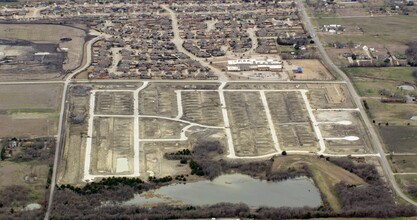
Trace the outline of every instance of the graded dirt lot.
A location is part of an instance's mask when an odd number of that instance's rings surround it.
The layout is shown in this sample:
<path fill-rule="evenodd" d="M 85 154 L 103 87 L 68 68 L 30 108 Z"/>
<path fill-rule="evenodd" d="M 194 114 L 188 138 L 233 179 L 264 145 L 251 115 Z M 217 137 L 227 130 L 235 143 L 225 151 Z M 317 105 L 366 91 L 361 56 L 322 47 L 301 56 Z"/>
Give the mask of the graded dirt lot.
<path fill-rule="evenodd" d="M 182 129 L 188 124 L 169 120 L 156 118 L 141 118 L 140 121 L 140 138 L 143 139 L 178 139 L 180 138 Z"/>
<path fill-rule="evenodd" d="M 115 117 L 111 118 L 99 117 L 94 119 L 93 140 L 91 163 L 91 174 L 106 174 L 110 175 L 127 174 L 131 174 L 133 171 L 133 119 L 129 118 L 119 118 Z"/>
<path fill-rule="evenodd" d="M 139 93 L 139 113 L 145 115 L 157 115 L 170 117 L 174 117 L 178 115 L 177 104 L 176 94 L 174 91 L 174 87 L 166 84 L 152 84 Z"/>
<path fill-rule="evenodd" d="M 313 130 L 310 123 L 310 119 L 300 92 L 267 92 L 266 96 L 274 125 L 277 130 L 278 139 L 282 146 L 281 149 L 286 150 L 310 150 L 312 151 L 317 150 L 318 144 Z"/>
<path fill-rule="evenodd" d="M 102 115 L 132 115 L 133 113 L 133 96 L 132 92 L 97 92 L 96 97 L 95 114 Z"/>
<path fill-rule="evenodd" d="M 356 108 L 355 104 L 354 104 L 346 86 L 342 84 L 335 84 L 331 85 L 323 84 L 310 84 L 307 86 L 309 91 L 307 95 L 310 101 L 312 108 L 315 109 L 344 108 Z"/>
<path fill-rule="evenodd" d="M 182 119 L 192 122 L 208 125 L 217 126 L 223 126 L 223 120 L 221 110 L 221 106 L 218 92 L 214 91 L 200 92 L 190 91 L 188 92 L 182 92 L 182 97 L 183 115 Z"/>
<path fill-rule="evenodd" d="M 86 35 L 85 31 L 77 28 L 66 26 L 59 25 L 39 24 L 0 24 L 0 39 L 16 39 L 30 41 L 37 43 L 50 43 L 59 44 L 59 48 L 68 48 L 68 56 L 67 60 L 64 64 L 63 69 L 68 70 L 74 69 L 79 66 L 82 60 L 83 56 L 83 48 L 84 42 Z M 62 38 L 71 38 L 71 41 L 61 41 Z"/>
<path fill-rule="evenodd" d="M 299 59 L 301 60 L 287 60 L 292 63 L 293 66 L 301 67 L 302 68 L 302 72 L 301 74 L 297 73 L 297 74 L 290 72 L 289 74 L 293 80 L 334 80 L 335 78 L 321 62 L 320 60 L 305 60 Z"/>
<path fill-rule="evenodd" d="M 316 118 L 320 123 L 319 127 L 326 142 L 326 152 L 336 154 L 346 154 L 355 153 L 359 154 L 364 153 L 373 153 L 372 146 L 370 141 L 366 130 L 360 116 L 359 112 L 355 111 L 315 111 Z M 333 138 L 343 138 L 349 136 L 358 137 L 358 140 L 354 140 L 332 139 Z"/>
<path fill-rule="evenodd" d="M 59 115 L 59 108 L 61 101 L 62 85 L 52 84 L 46 84 L 42 85 L 4 85 L 0 86 L 0 137 L 13 136 L 46 136 L 48 133 L 48 128 L 50 134 L 55 134 L 56 132 Z"/>
<path fill-rule="evenodd" d="M 226 105 L 229 110 L 228 112 L 230 123 L 236 154 L 240 156 L 253 156 L 271 153 L 275 151 L 271 137 L 271 133 L 269 128 L 265 111 L 258 92 L 225 92 Z"/>

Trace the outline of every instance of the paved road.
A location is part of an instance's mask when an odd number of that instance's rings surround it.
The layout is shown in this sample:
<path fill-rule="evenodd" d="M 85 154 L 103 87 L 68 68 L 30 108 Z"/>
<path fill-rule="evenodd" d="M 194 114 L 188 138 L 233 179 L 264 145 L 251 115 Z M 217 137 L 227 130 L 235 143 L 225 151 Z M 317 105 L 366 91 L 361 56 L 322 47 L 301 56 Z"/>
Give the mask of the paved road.
<path fill-rule="evenodd" d="M 235 83 L 264 83 L 266 84 L 271 83 L 278 84 L 276 83 L 285 84 L 346 84 L 346 82 L 338 80 L 326 81 L 294 81 L 272 80 L 234 80 L 226 82 Z M 98 80 L 76 79 L 72 79 L 71 82 L 72 84 L 79 83 L 127 83 L 144 82 L 150 80 L 134 79 L 102 79 Z M 10 85 L 31 84 L 64 84 L 66 81 L 56 81 L 40 80 L 38 81 L 16 81 L 0 82 L 0 85 Z M 214 83 L 225 82 L 227 81 L 211 80 L 162 80 L 164 79 L 159 80 L 155 79 L 150 81 L 155 82 L 161 82 L 166 83 L 175 82 L 206 83 Z"/>
<path fill-rule="evenodd" d="M 380 140 L 362 105 L 361 100 L 359 96 L 353 86 L 350 80 L 345 73 L 338 68 L 329 57 L 326 52 L 315 32 L 313 25 L 311 23 L 310 19 L 302 2 L 302 0 L 298 0 L 297 2 L 304 18 L 304 22 L 305 26 L 315 42 L 324 62 L 338 73 L 346 83 L 355 103 L 359 109 L 366 126 L 370 133 L 371 138 L 375 147 L 375 149 L 380 156 L 380 162 L 384 172 L 387 179 L 398 196 L 417 207 L 417 203 L 405 195 L 400 188 L 397 183 L 394 176 L 389 163 L 386 157 Z"/>
<path fill-rule="evenodd" d="M 62 135 L 64 131 L 63 127 L 65 118 L 64 116 L 65 112 L 65 106 L 67 98 L 67 94 L 68 86 L 74 76 L 75 76 L 90 66 L 92 61 L 92 46 L 97 40 L 101 39 L 101 35 L 100 37 L 95 38 L 88 42 L 85 48 L 87 55 L 87 59 L 85 63 L 67 76 L 65 81 L 63 82 L 64 84 L 60 110 L 60 115 L 58 127 L 58 131 L 56 141 L 56 147 L 54 161 L 53 172 L 51 180 L 50 191 L 47 210 L 45 214 L 45 220 L 49 219 L 50 214 L 52 206 L 54 192 L 55 190 L 57 171 L 58 162 L 63 140 Z M 48 81 L 44 82 L 48 84 Z M 39 83 L 43 81 L 38 81 Z"/>

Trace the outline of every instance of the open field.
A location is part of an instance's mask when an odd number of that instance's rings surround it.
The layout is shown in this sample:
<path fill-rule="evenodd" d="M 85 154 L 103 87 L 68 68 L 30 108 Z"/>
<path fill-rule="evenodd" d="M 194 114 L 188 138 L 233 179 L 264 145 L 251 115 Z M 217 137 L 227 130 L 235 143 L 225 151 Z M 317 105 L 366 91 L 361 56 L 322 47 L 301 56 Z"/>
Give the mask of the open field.
<path fill-rule="evenodd" d="M 1 85 L 0 90 L 0 137 L 13 136 L 46 136 L 48 133 L 48 128 L 50 134 L 55 134 L 56 132 L 59 113 L 58 115 L 62 91 L 62 85 L 48 84 L 44 85 Z"/>
<path fill-rule="evenodd" d="M 363 31 L 363 35 L 345 33 L 338 35 L 327 35 L 321 34 L 321 38 L 324 45 L 337 41 L 346 42 L 351 40 L 356 44 L 366 45 L 370 47 L 378 48 L 385 45 L 390 51 L 395 51 L 399 50 L 404 52 L 405 48 L 405 44 L 411 40 L 417 40 L 417 31 L 414 27 L 417 16 L 412 16 L 387 16 L 382 19 L 377 17 L 353 17 L 348 19 L 342 18 L 321 18 L 315 19 L 316 23 L 320 26 L 327 24 L 337 24 L 352 28 L 360 27 Z"/>
<path fill-rule="evenodd" d="M 381 136 L 383 140 L 388 151 L 398 153 L 417 153 L 417 126 L 387 126 L 383 125 L 378 128 Z"/>
<path fill-rule="evenodd" d="M 386 125 L 384 124 L 388 122 L 390 126 L 404 126 L 408 124 L 415 126 L 417 125 L 417 121 L 413 120 L 410 120 L 410 118 L 417 115 L 416 104 L 403 104 L 387 103 L 383 103 L 378 99 L 365 99 L 369 107 L 369 112 L 370 118 L 376 121 L 376 124 L 380 123 Z"/>
<path fill-rule="evenodd" d="M 293 80 L 334 80 L 335 78 L 321 62 L 322 61 L 316 60 L 288 60 L 294 66 L 302 67 L 303 73 L 301 74 L 295 74 L 291 72 L 290 75 Z"/>
<path fill-rule="evenodd" d="M 344 70 L 353 81 L 356 87 L 356 89 L 361 96 L 367 96 L 374 97 L 380 95 L 379 91 L 383 89 L 388 90 L 392 92 L 398 92 L 397 86 L 408 84 L 414 85 L 417 78 L 413 77 L 412 72 L 417 69 L 417 68 L 413 67 L 395 67 L 373 68 L 367 68 L 345 68 Z"/>
<path fill-rule="evenodd" d="M 315 183 L 326 197 L 331 206 L 335 211 L 339 211 L 341 207 L 338 199 L 334 192 L 334 186 L 338 183 L 342 181 L 348 184 L 361 185 L 366 184 L 361 178 L 328 161 L 312 156 L 292 155 L 288 155 L 290 156 L 280 157 L 275 159 L 273 164 L 272 171 L 286 170 L 291 167 L 301 167 L 302 165 L 306 165 L 312 170 Z"/>
<path fill-rule="evenodd" d="M 47 180 L 49 167 L 48 165 L 37 161 L 23 162 L 1 161 L 0 166 L 0 174 L 2 177 L 2 181 L 0 181 L 0 190 L 8 186 L 19 185 L 27 187 L 31 190 L 31 194 L 29 196 L 30 201 L 28 203 L 32 202 L 36 202 L 40 204 L 44 202 L 46 190 L 45 188 Z M 37 180 L 32 182 L 24 180 L 26 179 L 24 178 L 30 176 L 36 176 Z"/>
<path fill-rule="evenodd" d="M 64 71 L 76 69 L 81 64 L 83 57 L 83 47 L 86 35 L 85 31 L 80 29 L 66 26 L 41 24 L 2 24 L 0 28 L 0 39 L 6 40 L 0 46 L 4 52 L 6 57 L 12 59 L 12 63 L 16 63 L 16 65 L 3 65 L 0 69 L 0 76 L 3 80 L 32 79 L 44 79 L 57 78 Z M 34 53 L 49 53 L 46 55 L 37 55 Z M 63 38 L 70 39 L 64 41 Z M 21 65 L 22 61 L 26 65 Z"/>
<path fill-rule="evenodd" d="M 391 163 L 393 167 L 393 172 L 398 173 L 417 173 L 417 156 L 408 156 L 410 155 L 405 156 L 394 155 L 392 158 Z"/>

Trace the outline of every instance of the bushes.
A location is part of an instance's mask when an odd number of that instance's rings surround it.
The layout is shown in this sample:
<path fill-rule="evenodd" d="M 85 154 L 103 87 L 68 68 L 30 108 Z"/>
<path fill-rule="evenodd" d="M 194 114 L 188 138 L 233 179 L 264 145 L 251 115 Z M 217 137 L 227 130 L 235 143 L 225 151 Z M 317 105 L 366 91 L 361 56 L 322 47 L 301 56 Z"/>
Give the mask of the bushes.
<path fill-rule="evenodd" d="M 193 160 L 191 160 L 189 164 L 189 165 L 191 169 L 191 174 L 193 175 L 204 176 L 203 168 L 196 162 Z"/>
<path fill-rule="evenodd" d="M 167 153 L 163 156 L 167 159 L 170 160 L 183 160 L 188 161 L 191 157 L 191 151 L 188 149 L 185 149 L 178 151 L 174 153 Z"/>
<path fill-rule="evenodd" d="M 166 177 L 159 178 L 153 177 L 149 177 L 149 181 L 151 182 L 158 183 L 165 183 L 170 182 L 174 179 L 170 176 L 164 176 Z"/>
<path fill-rule="evenodd" d="M 131 187 L 136 191 L 141 191 L 141 190 L 149 188 L 149 186 L 140 179 L 138 178 L 116 177 L 110 177 L 108 178 L 103 178 L 101 181 L 97 182 L 88 183 L 83 187 L 82 188 L 69 185 L 63 185 L 58 187 L 58 190 L 68 189 L 75 192 L 79 194 L 85 195 L 94 194 L 101 192 L 105 190 L 114 190 L 119 188 L 116 186 L 127 186 Z"/>
<path fill-rule="evenodd" d="M 343 211 L 343 216 L 350 217 L 381 217 L 383 218 L 401 216 L 411 216 L 416 214 L 414 207 L 398 205 L 393 198 L 389 188 L 381 179 L 378 172 L 374 166 L 369 164 L 354 164 L 350 158 L 329 158 L 329 161 L 355 174 L 365 180 L 370 185 L 355 186 L 349 185 L 343 182 L 336 184 L 335 190 L 338 195 Z"/>
<path fill-rule="evenodd" d="M 375 167 L 375 166 L 368 164 L 363 164 L 363 163 L 356 165 L 352 162 L 352 160 L 346 157 L 341 157 L 343 158 L 329 158 L 329 161 L 339 166 L 348 171 L 357 175 L 363 179 L 368 183 L 373 184 L 373 183 L 377 183 L 380 181 L 380 177 L 378 172 Z"/>
<path fill-rule="evenodd" d="M 415 198 L 417 198 L 417 186 L 413 185 L 411 185 L 407 187 L 407 192 L 412 196 Z"/>

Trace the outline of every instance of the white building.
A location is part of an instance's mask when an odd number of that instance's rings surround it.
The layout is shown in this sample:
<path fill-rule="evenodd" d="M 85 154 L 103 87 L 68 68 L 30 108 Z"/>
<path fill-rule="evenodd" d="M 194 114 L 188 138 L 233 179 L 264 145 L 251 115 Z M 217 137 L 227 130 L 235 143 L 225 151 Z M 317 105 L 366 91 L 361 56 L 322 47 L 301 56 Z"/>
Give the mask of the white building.
<path fill-rule="evenodd" d="M 237 60 L 230 60 L 228 61 L 227 70 L 236 72 L 239 71 L 257 70 L 262 71 L 278 71 L 282 70 L 283 66 L 281 61 L 270 59 L 263 60 L 249 59 L 239 59 Z"/>

